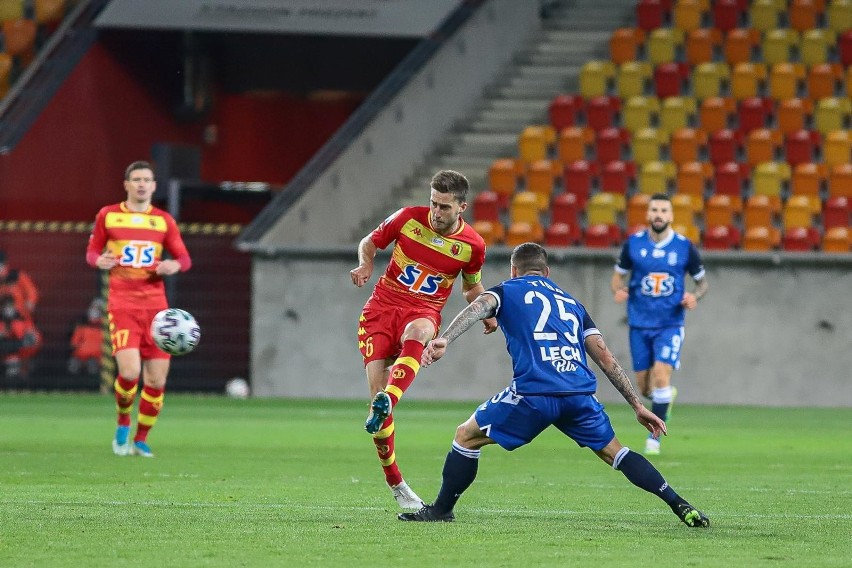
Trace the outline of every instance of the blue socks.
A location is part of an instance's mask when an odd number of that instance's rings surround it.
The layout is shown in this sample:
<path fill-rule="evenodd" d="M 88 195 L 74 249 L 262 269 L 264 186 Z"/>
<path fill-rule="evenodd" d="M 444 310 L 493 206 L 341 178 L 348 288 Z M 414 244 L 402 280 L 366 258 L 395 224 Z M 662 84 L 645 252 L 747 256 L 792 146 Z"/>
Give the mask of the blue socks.
<path fill-rule="evenodd" d="M 452 511 L 460 496 L 473 482 L 477 474 L 480 450 L 469 450 L 453 442 L 451 451 L 447 454 L 442 473 L 442 485 L 433 506 L 437 512 L 442 514 Z"/>
<path fill-rule="evenodd" d="M 672 507 L 683 500 L 667 483 L 658 470 L 644 457 L 624 446 L 617 454 L 613 462 L 613 468 L 622 472 L 631 483 L 644 490 L 657 496 Z"/>

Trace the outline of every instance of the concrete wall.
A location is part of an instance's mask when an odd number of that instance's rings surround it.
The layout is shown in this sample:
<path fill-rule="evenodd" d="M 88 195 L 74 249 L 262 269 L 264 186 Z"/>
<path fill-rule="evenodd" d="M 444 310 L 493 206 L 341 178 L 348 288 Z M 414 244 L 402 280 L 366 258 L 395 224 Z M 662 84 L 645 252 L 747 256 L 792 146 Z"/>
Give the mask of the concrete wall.
<path fill-rule="evenodd" d="M 679 402 L 779 406 L 852 406 L 852 312 L 849 294 L 852 289 L 852 259 L 846 257 L 826 262 L 811 253 L 802 256 L 761 254 L 731 256 L 704 254 L 711 291 L 688 316 L 681 370 L 675 373 L 673 383 L 679 387 Z M 378 275 L 363 289 L 352 286 L 348 271 L 356 266 L 355 246 L 343 249 L 303 250 L 275 258 L 255 257 L 253 272 L 252 384 L 257 396 L 367 398 L 366 382 L 356 340 L 357 319 Z M 501 333 L 485 336 L 472 329 L 456 341 L 445 359 L 420 373 L 406 397 L 422 399 L 484 400 L 506 386 L 512 374 Z M 616 252 L 577 251 L 551 253 L 552 277 L 585 304 L 624 367 L 631 372 L 624 307 L 613 303 L 608 287 Z M 491 250 L 483 273 L 486 288 L 508 277 L 508 250 Z M 599 398 L 605 401 L 620 400 L 620 396 L 600 372 Z M 466 304 L 457 290 L 444 310 L 445 324 Z M 387 256 L 378 256 L 376 273 L 383 269 Z"/>

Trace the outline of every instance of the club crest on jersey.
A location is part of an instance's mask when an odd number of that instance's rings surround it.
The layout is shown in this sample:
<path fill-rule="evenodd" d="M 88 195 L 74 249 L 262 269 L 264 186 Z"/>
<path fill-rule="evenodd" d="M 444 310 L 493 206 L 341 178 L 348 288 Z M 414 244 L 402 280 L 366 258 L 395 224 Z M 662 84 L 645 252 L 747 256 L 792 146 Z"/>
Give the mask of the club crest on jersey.
<path fill-rule="evenodd" d="M 450 251 L 453 256 L 457 256 L 460 254 L 461 250 L 461 245 L 457 243 L 455 243 L 451 246 Z"/>
<path fill-rule="evenodd" d="M 444 278 L 441 274 L 429 268 L 419 264 L 409 264 L 402 268 L 397 280 L 412 292 L 430 295 L 437 293 Z"/>
<path fill-rule="evenodd" d="M 654 297 L 662 297 L 671 295 L 674 291 L 674 277 L 668 273 L 664 272 L 651 272 L 642 278 L 641 283 L 641 290 L 643 295 Z"/>

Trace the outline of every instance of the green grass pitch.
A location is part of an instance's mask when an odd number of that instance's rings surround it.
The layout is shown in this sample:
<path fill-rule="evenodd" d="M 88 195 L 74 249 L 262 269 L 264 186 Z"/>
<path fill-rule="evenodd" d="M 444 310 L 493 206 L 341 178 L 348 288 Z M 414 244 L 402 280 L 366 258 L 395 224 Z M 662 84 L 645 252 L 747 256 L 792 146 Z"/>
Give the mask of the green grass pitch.
<path fill-rule="evenodd" d="M 494 446 L 483 449 L 478 478 L 456 507 L 456 524 L 400 523 L 369 437 L 362 429 L 367 402 L 344 401 L 235 400 L 169 394 L 159 422 L 149 439 L 157 458 L 115 457 L 109 448 L 114 425 L 112 398 L 98 395 L 1 394 L 0 399 L 0 566 L 242 566 L 355 567 L 502 566 L 597 566 L 844 567 L 852 565 L 852 409 L 774 409 L 678 405 L 662 455 L 652 459 L 670 484 L 712 519 L 710 530 L 683 526 L 661 501 L 629 484 L 625 478 L 551 428 L 528 446 L 511 453 Z M 438 403 L 404 400 L 397 411 L 397 459 L 408 482 L 425 500 L 433 499 L 439 486 L 441 468 L 455 429 L 476 408 L 474 403 Z M 644 433 L 625 404 L 607 405 L 620 441 L 641 450 Z"/>

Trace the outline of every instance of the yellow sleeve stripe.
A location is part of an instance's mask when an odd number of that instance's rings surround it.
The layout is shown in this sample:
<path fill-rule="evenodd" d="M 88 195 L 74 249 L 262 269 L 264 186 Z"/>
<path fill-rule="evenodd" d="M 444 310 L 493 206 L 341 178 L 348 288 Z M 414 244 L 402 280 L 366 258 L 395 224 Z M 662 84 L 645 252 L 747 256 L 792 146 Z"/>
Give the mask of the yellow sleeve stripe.
<path fill-rule="evenodd" d="M 411 357 L 405 356 L 407 357 L 401 357 L 396 360 L 394 364 L 407 366 L 415 372 L 415 375 L 419 370 L 420 366 L 420 362 Z"/>

